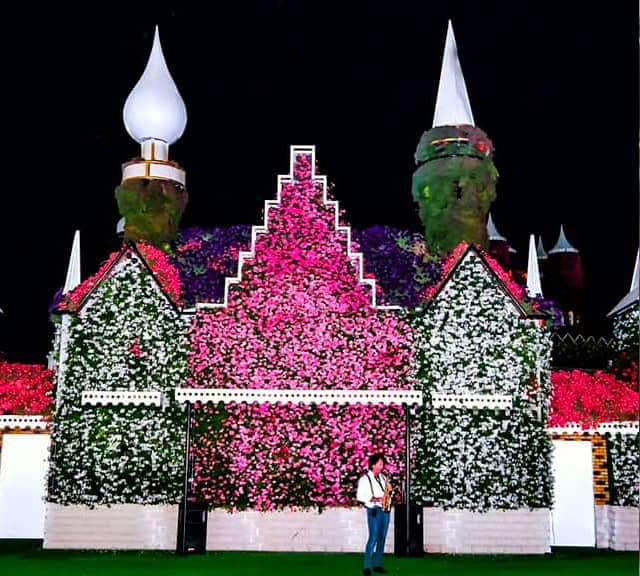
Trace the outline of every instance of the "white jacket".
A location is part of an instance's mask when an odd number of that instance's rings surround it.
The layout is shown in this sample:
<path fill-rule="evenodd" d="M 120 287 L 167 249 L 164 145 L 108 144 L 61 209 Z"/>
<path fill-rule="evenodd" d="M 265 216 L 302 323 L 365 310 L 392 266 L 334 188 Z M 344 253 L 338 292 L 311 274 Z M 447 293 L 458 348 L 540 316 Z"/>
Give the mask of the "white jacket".
<path fill-rule="evenodd" d="M 359 479 L 357 489 L 356 499 L 360 502 L 364 504 L 367 508 L 382 507 L 382 502 L 371 502 L 371 497 L 378 497 L 382 498 L 384 495 L 384 490 L 387 480 L 383 474 L 380 474 L 377 480 L 371 471 L 369 471 Z"/>

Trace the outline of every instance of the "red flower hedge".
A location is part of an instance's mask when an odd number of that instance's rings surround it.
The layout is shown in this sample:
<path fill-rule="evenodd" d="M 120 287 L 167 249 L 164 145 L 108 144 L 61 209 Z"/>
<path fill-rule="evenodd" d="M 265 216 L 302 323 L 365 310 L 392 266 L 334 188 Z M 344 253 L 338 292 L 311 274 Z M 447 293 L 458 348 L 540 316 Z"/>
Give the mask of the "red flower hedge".
<path fill-rule="evenodd" d="M 638 419 L 638 405 L 639 397 L 638 392 L 632 389 L 629 384 L 617 379 L 614 375 L 600 371 L 589 373 L 578 370 L 553 372 L 551 377 L 553 389 L 549 426 L 563 426 L 569 423 L 581 424 L 585 426 L 592 426 L 601 422 L 621 421 Z"/>
<path fill-rule="evenodd" d="M 32 365 L 16 363 L 10 363 L 0 358 L 0 414 L 50 415 L 53 402 L 53 372 L 39 365 Z"/>

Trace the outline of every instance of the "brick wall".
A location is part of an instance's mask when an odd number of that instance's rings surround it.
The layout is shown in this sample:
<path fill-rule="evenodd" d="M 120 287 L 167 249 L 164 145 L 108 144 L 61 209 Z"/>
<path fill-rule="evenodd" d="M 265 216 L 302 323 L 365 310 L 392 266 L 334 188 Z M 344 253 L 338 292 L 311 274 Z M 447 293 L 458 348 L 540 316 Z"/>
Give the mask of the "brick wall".
<path fill-rule="evenodd" d="M 177 522 L 178 508 L 175 504 L 171 506 L 128 504 L 114 505 L 110 507 L 98 506 L 92 509 L 82 505 L 66 506 L 48 503 L 46 510 L 43 548 L 96 549 L 142 549 L 175 550 L 177 539 Z"/>
<path fill-rule="evenodd" d="M 638 551 L 640 548 L 640 531 L 639 527 L 640 521 L 639 510 L 633 507 L 613 506 L 607 505 L 605 506 L 596 506 L 595 514 L 596 528 L 596 546 L 599 548 L 610 548 L 614 550 L 619 550 Z"/>
<path fill-rule="evenodd" d="M 549 509 L 494 510 L 482 513 L 463 510 L 444 510 L 440 508 L 424 508 L 424 543 L 426 552 L 462 554 L 473 553 L 542 554 L 550 551 L 551 538 L 550 523 L 550 513 Z"/>
<path fill-rule="evenodd" d="M 367 537 L 366 515 L 362 508 L 341 508 L 325 510 L 322 514 L 315 511 L 295 511 L 261 512 L 249 511 L 230 513 L 217 510 L 209 514 L 207 541 L 207 550 L 307 551 L 350 552 L 363 552 Z M 393 552 L 393 513 L 391 519 L 385 550 L 388 554 Z"/>
<path fill-rule="evenodd" d="M 250 511 L 230 513 L 218 510 L 211 512 L 208 519 L 207 550 L 363 552 L 367 536 L 365 515 L 361 508 L 327 510 L 322 513 L 307 511 L 256 512 Z M 110 507 L 62 506 L 48 503 L 45 524 L 44 548 L 97 549 L 175 549 L 177 528 L 177 506 L 115 505 Z M 424 519 L 425 551 L 430 552 L 457 553 L 544 553 L 550 550 L 550 526 L 548 510 L 491 511 L 486 513 L 426 508 Z M 609 512 L 619 518 L 616 538 L 626 546 L 632 545 L 632 536 L 622 535 L 621 526 L 630 534 L 631 519 L 623 513 Z M 393 514 L 384 552 L 393 553 Z M 637 522 L 635 541 L 637 547 Z"/>

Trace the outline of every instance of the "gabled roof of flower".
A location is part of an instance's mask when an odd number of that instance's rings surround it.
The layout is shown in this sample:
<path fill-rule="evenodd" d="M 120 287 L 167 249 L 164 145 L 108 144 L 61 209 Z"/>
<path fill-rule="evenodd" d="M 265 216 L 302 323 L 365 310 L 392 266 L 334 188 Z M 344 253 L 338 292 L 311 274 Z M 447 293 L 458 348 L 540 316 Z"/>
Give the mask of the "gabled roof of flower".
<path fill-rule="evenodd" d="M 480 261 L 489 274 L 494 278 L 497 286 L 512 302 L 522 317 L 531 318 L 545 318 L 549 317 L 544 313 L 529 309 L 524 288 L 515 283 L 496 261 L 475 245 L 461 242 L 452 252 L 448 259 L 443 263 L 442 278 L 438 283 L 427 290 L 426 295 L 428 301 L 426 306 L 435 301 L 448 282 L 454 277 L 458 268 L 469 253 L 473 253 Z"/>
<path fill-rule="evenodd" d="M 117 252 L 113 252 L 95 273 L 86 279 L 74 289 L 62 296 L 60 301 L 53 308 L 53 313 L 76 313 L 83 307 L 94 291 L 103 281 L 107 279 L 120 261 L 129 253 L 135 254 L 147 269 L 153 279 L 157 283 L 160 290 L 173 307 L 177 310 L 182 301 L 178 271 L 169 261 L 165 253 L 156 247 L 140 243 L 126 242 Z"/>

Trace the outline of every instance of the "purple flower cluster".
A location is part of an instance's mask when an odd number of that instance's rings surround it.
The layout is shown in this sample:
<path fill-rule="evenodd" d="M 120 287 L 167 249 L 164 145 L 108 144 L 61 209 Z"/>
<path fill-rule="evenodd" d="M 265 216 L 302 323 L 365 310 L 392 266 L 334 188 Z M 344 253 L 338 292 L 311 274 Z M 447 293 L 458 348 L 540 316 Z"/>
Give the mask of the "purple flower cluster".
<path fill-rule="evenodd" d="M 220 302 L 224 296 L 224 280 L 226 276 L 236 276 L 239 252 L 250 249 L 251 225 L 235 225 L 227 228 L 215 228 L 207 229 L 199 227 L 188 228 L 180 232 L 171 257 L 179 271 L 183 292 L 184 304 L 189 307 L 197 302 Z"/>
<path fill-rule="evenodd" d="M 362 230 L 352 229 L 355 248 L 363 253 L 366 272 L 375 278 L 383 294 L 382 300 L 386 303 L 412 308 L 418 305 L 426 287 L 436 282 L 440 275 L 440 267 L 437 261 L 427 260 L 427 253 L 422 234 L 382 225 L 375 225 Z M 224 277 L 237 275 L 238 251 L 250 249 L 251 225 L 236 225 L 228 228 L 210 228 L 193 227 L 181 231 L 173 251 L 172 260 L 179 270 L 186 305 L 190 306 L 197 302 L 214 302 L 222 300 L 224 293 Z"/>
<path fill-rule="evenodd" d="M 374 276 L 383 292 L 383 300 L 385 304 L 398 305 L 412 309 L 418 305 L 426 288 L 437 282 L 441 274 L 440 262 L 429 258 L 422 234 L 382 225 L 375 225 L 363 230 L 352 229 L 353 237 L 363 255 L 365 271 Z"/>

